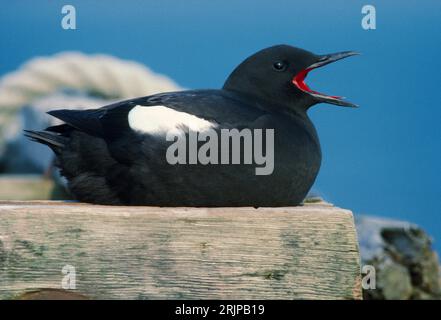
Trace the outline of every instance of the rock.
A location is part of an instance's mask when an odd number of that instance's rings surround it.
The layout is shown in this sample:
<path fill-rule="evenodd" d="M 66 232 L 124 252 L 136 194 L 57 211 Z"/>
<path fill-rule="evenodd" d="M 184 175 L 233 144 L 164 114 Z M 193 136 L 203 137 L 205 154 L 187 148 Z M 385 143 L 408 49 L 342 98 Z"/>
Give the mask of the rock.
<path fill-rule="evenodd" d="M 383 262 L 382 260 L 380 271 L 377 276 L 377 287 L 374 291 L 371 296 L 376 299 L 395 300 L 406 300 L 410 298 L 412 294 L 412 288 L 411 277 L 406 267 L 399 264 L 395 263 L 390 259 L 385 258 Z"/>
<path fill-rule="evenodd" d="M 388 300 L 395 299 L 441 299 L 440 268 L 437 254 L 432 250 L 430 237 L 419 227 L 411 223 L 374 217 L 360 215 L 355 218 L 359 241 L 362 265 L 371 265 L 375 267 L 376 273 L 376 289 L 367 289 L 362 291 L 364 299 Z"/>

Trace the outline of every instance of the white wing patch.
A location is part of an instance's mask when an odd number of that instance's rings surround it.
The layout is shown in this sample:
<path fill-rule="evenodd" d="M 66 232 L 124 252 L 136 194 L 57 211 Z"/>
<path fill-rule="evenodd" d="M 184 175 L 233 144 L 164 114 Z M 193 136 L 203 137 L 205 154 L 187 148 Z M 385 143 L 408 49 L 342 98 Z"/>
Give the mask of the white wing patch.
<path fill-rule="evenodd" d="M 185 112 L 181 112 L 161 105 L 153 106 L 144 106 L 136 105 L 128 114 L 128 120 L 130 128 L 133 130 L 149 134 L 179 133 L 185 127 L 192 131 L 201 132 L 216 127 L 215 123 L 206 120 Z"/>

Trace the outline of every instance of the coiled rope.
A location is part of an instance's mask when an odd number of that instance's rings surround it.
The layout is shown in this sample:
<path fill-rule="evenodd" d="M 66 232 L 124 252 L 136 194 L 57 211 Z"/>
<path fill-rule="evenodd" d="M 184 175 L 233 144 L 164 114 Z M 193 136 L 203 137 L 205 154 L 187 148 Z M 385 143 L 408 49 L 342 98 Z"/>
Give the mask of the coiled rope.
<path fill-rule="evenodd" d="M 68 89 L 81 91 L 107 99 L 126 98 L 148 95 L 160 92 L 179 90 L 180 88 L 176 83 L 167 77 L 153 72 L 144 65 L 131 61 L 123 60 L 107 55 L 100 54 L 92 55 L 87 55 L 77 52 L 65 52 L 49 57 L 41 57 L 32 59 L 16 71 L 6 75 L 0 79 L 0 112 L 14 110 L 32 102 L 34 99 L 51 94 L 62 89 Z"/>

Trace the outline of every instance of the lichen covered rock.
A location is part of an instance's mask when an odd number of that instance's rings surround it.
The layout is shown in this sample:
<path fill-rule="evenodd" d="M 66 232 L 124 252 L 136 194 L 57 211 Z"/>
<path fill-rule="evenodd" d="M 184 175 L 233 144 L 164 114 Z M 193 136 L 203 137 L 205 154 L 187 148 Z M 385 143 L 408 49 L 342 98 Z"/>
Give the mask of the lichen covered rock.
<path fill-rule="evenodd" d="M 371 265 L 375 267 L 376 273 L 376 288 L 362 291 L 364 299 L 383 299 L 387 300 L 398 299 L 441 299 L 440 268 L 437 253 L 432 250 L 430 237 L 420 228 L 416 225 L 406 222 L 367 216 L 357 216 L 355 220 L 358 233 L 362 265 Z"/>

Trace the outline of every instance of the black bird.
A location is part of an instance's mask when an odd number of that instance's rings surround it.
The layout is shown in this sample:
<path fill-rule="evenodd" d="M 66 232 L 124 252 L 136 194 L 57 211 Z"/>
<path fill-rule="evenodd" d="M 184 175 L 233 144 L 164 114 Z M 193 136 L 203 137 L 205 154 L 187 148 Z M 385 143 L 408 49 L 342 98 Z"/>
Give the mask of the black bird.
<path fill-rule="evenodd" d="M 80 201 L 102 204 L 125 205 L 198 206 L 287 206 L 300 204 L 311 187 L 318 173 L 321 161 L 321 150 L 316 130 L 307 115 L 307 109 L 320 102 L 349 107 L 356 106 L 338 96 L 329 96 L 310 89 L 304 81 L 309 71 L 357 53 L 351 51 L 325 55 L 319 55 L 287 45 L 277 45 L 259 51 L 242 62 L 230 75 L 221 90 L 193 90 L 160 94 L 132 99 L 89 110 L 55 110 L 48 113 L 66 123 L 42 131 L 26 131 L 26 135 L 33 140 L 47 145 L 54 151 L 61 174 L 67 178 L 70 191 Z M 202 145 L 209 142 L 215 143 L 206 156 L 215 157 L 215 152 L 227 153 L 224 164 L 219 159 L 207 163 L 195 158 Z M 225 149 L 221 142 L 222 130 L 229 132 L 243 133 L 239 138 L 240 155 L 235 162 L 231 160 L 237 148 L 232 141 Z M 166 156 L 172 145 L 177 143 L 180 137 L 184 138 L 186 151 L 178 163 L 170 162 Z M 246 162 L 246 157 L 255 156 L 260 137 L 262 156 L 266 153 L 267 160 L 271 160 L 269 153 L 273 152 L 273 168 L 269 162 L 265 172 L 258 174 L 258 168 L 263 166 L 261 161 Z M 220 135 L 206 137 L 197 142 L 197 149 L 190 147 L 191 134 L 199 134 L 210 131 Z M 250 141 L 244 129 L 254 135 Z M 271 146 L 271 134 L 269 129 L 273 130 L 273 143 Z M 261 129 L 261 136 L 254 133 Z M 252 141 L 253 145 L 245 146 Z"/>

